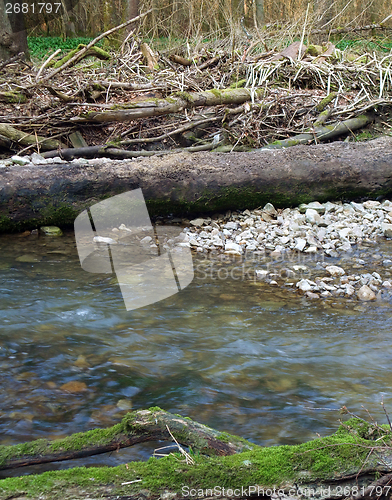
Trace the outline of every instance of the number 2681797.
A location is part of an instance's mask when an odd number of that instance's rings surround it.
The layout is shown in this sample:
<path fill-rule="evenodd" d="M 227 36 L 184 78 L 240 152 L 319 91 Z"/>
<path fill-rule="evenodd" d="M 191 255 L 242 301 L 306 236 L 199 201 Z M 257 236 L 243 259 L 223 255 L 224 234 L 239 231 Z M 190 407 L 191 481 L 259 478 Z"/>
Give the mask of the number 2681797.
<path fill-rule="evenodd" d="M 42 2 L 32 3 L 5 3 L 6 14 L 38 14 L 42 13 L 47 14 L 61 14 L 61 3 Z"/>

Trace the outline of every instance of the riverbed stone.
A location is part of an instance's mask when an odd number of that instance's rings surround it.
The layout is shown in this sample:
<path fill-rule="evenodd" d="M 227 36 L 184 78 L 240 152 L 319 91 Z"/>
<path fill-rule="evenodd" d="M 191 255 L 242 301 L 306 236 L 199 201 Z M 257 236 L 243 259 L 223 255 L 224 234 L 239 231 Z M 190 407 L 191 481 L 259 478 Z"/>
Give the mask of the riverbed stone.
<path fill-rule="evenodd" d="M 11 157 L 11 161 L 15 164 L 20 165 L 26 165 L 30 163 L 30 161 L 29 157 L 23 157 L 16 155 L 15 155 Z"/>
<path fill-rule="evenodd" d="M 29 263 L 39 262 L 40 260 L 39 256 L 34 254 L 24 254 L 20 256 L 19 256 L 14 260 L 18 261 L 16 262 Z"/>
<path fill-rule="evenodd" d="M 205 223 L 205 219 L 201 218 L 197 218 L 190 221 L 190 224 L 195 227 L 200 227 Z"/>
<path fill-rule="evenodd" d="M 368 209 L 373 209 L 380 206 L 382 204 L 378 201 L 372 200 L 368 200 L 363 203 L 363 206 Z"/>
<path fill-rule="evenodd" d="M 240 255 L 242 255 L 242 249 L 241 245 L 231 241 L 229 241 L 225 243 L 225 252 L 228 253 Z"/>
<path fill-rule="evenodd" d="M 87 390 L 87 385 L 83 382 L 74 380 L 66 383 L 61 386 L 60 387 L 61 390 L 67 392 L 73 393 L 77 393 L 82 392 Z"/>
<path fill-rule="evenodd" d="M 376 295 L 372 289 L 368 286 L 367 285 L 363 285 L 357 292 L 357 298 L 361 301 L 371 301 L 376 300 Z"/>
<path fill-rule="evenodd" d="M 318 225 L 321 221 L 321 218 L 319 214 L 316 210 L 309 208 L 307 210 L 306 208 L 305 216 L 306 222 L 307 222 L 313 225 L 314 224 Z"/>
<path fill-rule="evenodd" d="M 304 292 L 311 291 L 315 288 L 316 284 L 307 279 L 303 279 L 297 283 L 296 286 L 299 290 L 304 291 Z"/>
<path fill-rule="evenodd" d="M 276 216 L 277 214 L 277 212 L 275 208 L 271 203 L 267 203 L 264 207 L 262 211 L 266 213 L 271 216 Z"/>
<path fill-rule="evenodd" d="M 325 269 L 330 275 L 335 277 L 337 276 L 341 276 L 345 274 L 345 270 L 341 267 L 337 266 L 326 266 Z"/>
<path fill-rule="evenodd" d="M 307 243 L 305 239 L 301 238 L 296 238 L 295 243 L 295 250 L 301 251 L 301 253 L 304 249 Z"/>
<path fill-rule="evenodd" d="M 381 225 L 381 228 L 385 237 L 388 238 L 392 238 L 392 224 L 383 222 Z"/>

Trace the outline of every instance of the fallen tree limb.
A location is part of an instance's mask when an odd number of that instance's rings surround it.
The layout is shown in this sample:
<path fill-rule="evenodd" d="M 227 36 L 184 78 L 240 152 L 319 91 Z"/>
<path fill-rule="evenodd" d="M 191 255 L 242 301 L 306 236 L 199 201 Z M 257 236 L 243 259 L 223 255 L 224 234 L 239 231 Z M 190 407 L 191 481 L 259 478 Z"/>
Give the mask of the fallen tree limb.
<path fill-rule="evenodd" d="M 270 149 L 277 149 L 284 148 L 301 144 L 307 144 L 314 141 L 327 141 L 361 128 L 374 121 L 374 115 L 369 113 L 360 116 L 326 126 L 316 126 L 312 132 L 300 134 L 284 140 L 277 140 L 270 144 L 269 144 L 259 150 Z"/>
<path fill-rule="evenodd" d="M 96 46 L 93 46 L 86 50 L 86 45 L 80 43 L 77 48 L 71 51 L 65 56 L 54 64 L 55 69 L 59 68 L 65 65 L 68 61 L 72 59 L 72 65 L 75 65 L 83 59 L 87 57 L 93 56 L 101 60 L 110 60 L 110 54 Z"/>
<path fill-rule="evenodd" d="M 113 159 L 127 159 L 145 157 L 149 157 L 157 155 L 168 155 L 178 153 L 190 152 L 209 151 L 218 147 L 221 143 L 210 142 L 205 144 L 178 149 L 166 150 L 154 150 L 130 151 L 106 145 L 91 146 L 87 146 L 75 148 L 58 149 L 53 151 L 49 151 L 41 155 L 45 158 L 52 158 L 59 157 L 65 160 L 70 161 L 77 158 L 97 158 L 101 157 Z"/>
<path fill-rule="evenodd" d="M 27 134 L 18 130 L 10 125 L 4 123 L 0 123 L 0 134 L 6 137 L 12 141 L 20 145 L 27 146 L 33 146 L 38 145 L 41 150 L 49 150 L 64 146 L 60 141 L 30 134 Z"/>
<path fill-rule="evenodd" d="M 25 103 L 27 100 L 26 96 L 22 93 L 13 91 L 8 91 L 10 92 L 0 92 L 0 102 L 11 103 Z"/>
<path fill-rule="evenodd" d="M 363 197 L 372 198 L 392 196 L 392 137 L 384 137 L 373 141 L 356 143 L 337 142 L 325 145 L 299 146 L 278 150 L 265 150 L 246 153 L 181 153 L 119 162 L 101 159 L 78 163 L 13 166 L 0 169 L 0 232 L 20 230 L 51 224 L 59 225 L 72 224 L 77 215 L 92 204 L 114 195 L 138 188 L 142 189 L 151 216 L 173 214 L 177 215 L 216 212 L 231 209 L 251 209 L 269 202 L 278 207 L 295 206 L 303 202 L 337 200 L 353 200 Z"/>
<path fill-rule="evenodd" d="M 115 89 L 117 88 L 125 90 L 138 91 L 163 90 L 164 90 L 168 87 L 160 84 L 149 83 L 143 84 L 136 84 L 125 82 L 121 82 L 101 80 L 103 81 L 93 82 L 93 86 L 97 84 L 102 86 L 106 88 L 111 88 Z"/>
<path fill-rule="evenodd" d="M 213 117 L 192 121 L 169 132 L 160 135 L 160 136 L 144 138 L 126 139 L 119 142 L 120 145 L 128 145 L 144 143 L 152 143 L 163 140 L 169 137 L 174 136 L 193 129 L 194 128 L 221 120 L 223 120 L 223 117 L 217 116 Z"/>
<path fill-rule="evenodd" d="M 0 445 L 0 470 L 14 469 L 35 464 L 40 464 L 85 457 L 104 453 L 135 445 L 146 441 L 171 440 L 167 427 L 179 443 L 192 448 L 193 452 L 198 452 L 208 455 L 229 455 L 256 448 L 257 446 L 241 438 L 217 431 L 192 420 L 154 408 L 155 409 L 137 411 L 127 414 L 120 423 L 108 429 L 98 429 L 73 435 L 63 439 L 53 441 L 42 439 L 21 445 L 11 446 Z"/>
<path fill-rule="evenodd" d="M 215 90 L 191 93 L 179 92 L 165 99 L 149 99 L 121 106 L 117 105 L 113 106 L 112 110 L 103 112 L 89 111 L 78 117 L 71 120 L 79 123 L 92 122 L 100 123 L 105 122 L 119 121 L 123 122 L 145 117 L 160 116 L 178 112 L 184 109 L 205 106 L 213 106 L 225 104 L 241 104 L 251 100 L 252 96 L 256 98 L 263 93 L 263 90 L 240 89 L 229 89 Z"/>

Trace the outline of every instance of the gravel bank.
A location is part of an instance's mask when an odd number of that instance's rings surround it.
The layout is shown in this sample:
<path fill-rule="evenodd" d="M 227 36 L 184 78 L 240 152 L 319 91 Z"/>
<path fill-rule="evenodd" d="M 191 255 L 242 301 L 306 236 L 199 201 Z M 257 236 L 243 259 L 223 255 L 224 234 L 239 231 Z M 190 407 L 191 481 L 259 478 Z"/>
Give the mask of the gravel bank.
<path fill-rule="evenodd" d="M 362 203 L 324 203 L 314 202 L 291 209 L 277 210 L 270 204 L 258 209 L 191 220 L 183 231 L 184 241 L 181 245 L 190 247 L 200 254 L 218 254 L 225 257 L 254 263 L 254 277 L 274 286 L 292 287 L 308 297 L 316 299 L 338 296 L 367 302 L 381 299 L 383 295 L 390 296 L 392 287 L 392 259 L 378 254 L 372 263 L 377 265 L 377 271 L 370 269 L 367 261 L 358 257 L 358 250 L 371 247 L 392 237 L 392 202 L 388 200 L 382 202 L 369 200 Z"/>

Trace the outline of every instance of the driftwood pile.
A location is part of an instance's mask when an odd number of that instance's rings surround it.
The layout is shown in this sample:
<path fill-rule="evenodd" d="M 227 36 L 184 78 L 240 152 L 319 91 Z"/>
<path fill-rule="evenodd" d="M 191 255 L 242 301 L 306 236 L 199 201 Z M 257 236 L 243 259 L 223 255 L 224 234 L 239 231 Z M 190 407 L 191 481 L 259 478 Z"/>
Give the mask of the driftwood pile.
<path fill-rule="evenodd" d="M 159 53 L 135 37 L 130 37 L 115 54 L 100 49 L 94 52 L 94 45 L 104 34 L 85 47 L 81 47 L 72 56 L 56 62 L 56 53 L 42 64 L 35 66 L 16 57 L 0 64 L 0 155 L 38 153 L 48 157 L 60 156 L 67 160 L 77 157 L 98 157 L 128 158 L 179 151 L 247 151 L 251 149 L 285 147 L 296 144 L 306 144 L 348 135 L 375 120 L 383 124 L 392 104 L 392 53 L 382 56 L 374 54 L 353 55 L 339 50 L 330 42 L 324 46 L 306 45 L 302 41 L 293 43 L 280 52 L 272 50 L 261 39 L 255 42 L 230 47 L 227 40 L 191 47 L 187 44 Z"/>

